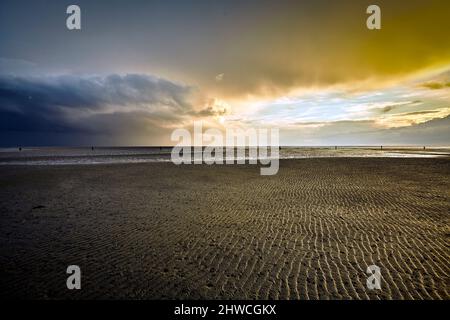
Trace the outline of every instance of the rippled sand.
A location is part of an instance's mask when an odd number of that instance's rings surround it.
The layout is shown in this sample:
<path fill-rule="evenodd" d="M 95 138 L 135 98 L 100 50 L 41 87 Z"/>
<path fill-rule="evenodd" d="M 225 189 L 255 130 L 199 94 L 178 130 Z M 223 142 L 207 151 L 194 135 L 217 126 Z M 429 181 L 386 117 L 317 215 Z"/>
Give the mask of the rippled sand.
<path fill-rule="evenodd" d="M 0 296 L 27 298 L 134 298 L 333 299 L 450 299 L 450 267 L 450 159 L 415 159 L 330 158 L 282 161 L 277 176 L 259 176 L 259 166 L 184 165 L 178 167 L 170 163 L 129 164 L 78 166 L 0 166 Z M 80 265 L 82 272 L 82 289 L 77 291 L 66 290 L 66 267 L 72 264 Z M 373 264 L 379 265 L 382 273 L 381 290 L 371 291 L 366 288 L 366 267 Z"/>

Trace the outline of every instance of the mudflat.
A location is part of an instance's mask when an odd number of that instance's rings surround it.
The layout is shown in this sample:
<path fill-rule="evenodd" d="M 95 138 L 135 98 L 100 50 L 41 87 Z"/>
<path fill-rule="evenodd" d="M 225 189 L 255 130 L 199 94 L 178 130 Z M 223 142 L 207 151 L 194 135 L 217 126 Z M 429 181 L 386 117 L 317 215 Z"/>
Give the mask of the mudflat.
<path fill-rule="evenodd" d="M 5 297 L 48 299 L 74 298 L 185 299 L 450 299 L 450 159 L 388 158 L 326 158 L 314 159 L 281 160 L 278 175 L 260 177 L 258 165 L 176 165 L 167 163 L 55 166 L 0 166 L 0 296 Z M 81 269 L 82 290 L 68 290 L 66 286 L 66 267 L 77 264 Z M 366 268 L 371 265 L 379 265 L 381 273 L 381 290 L 368 290 Z"/>

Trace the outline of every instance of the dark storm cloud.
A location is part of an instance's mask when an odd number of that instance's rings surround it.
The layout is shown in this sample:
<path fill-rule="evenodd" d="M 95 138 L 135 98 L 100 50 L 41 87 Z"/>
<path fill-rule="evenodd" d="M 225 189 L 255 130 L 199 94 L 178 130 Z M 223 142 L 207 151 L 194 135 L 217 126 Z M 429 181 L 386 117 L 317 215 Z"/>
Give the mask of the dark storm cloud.
<path fill-rule="evenodd" d="M 122 137 L 125 136 L 142 135 L 149 131 L 163 130 L 164 124 L 177 122 L 192 115 L 207 116 L 214 115 L 214 109 L 196 110 L 191 99 L 195 92 L 194 88 L 163 79 L 145 75 L 135 74 L 130 74 L 125 76 L 117 75 L 84 77 L 80 76 L 36 77 L 22 77 L 6 76 L 0 77 L 0 132 L 29 132 L 75 134 L 108 134 Z M 13 143 L 2 138 L 0 142 L 3 146 Z M 77 143 L 77 141 L 66 141 L 70 144 Z"/>
<path fill-rule="evenodd" d="M 0 108 L 12 111 L 39 113 L 45 111 L 59 111 L 65 108 L 87 109 L 97 111 L 111 105 L 120 106 L 130 105 L 151 107 L 159 105 L 164 105 L 177 110 L 181 110 L 191 108 L 186 100 L 192 89 L 188 87 L 165 80 L 144 75 L 133 74 L 124 76 L 112 75 L 104 77 L 90 77 L 66 76 L 39 78 L 5 77 L 0 78 Z"/>
<path fill-rule="evenodd" d="M 446 65 L 450 62 L 449 19 L 450 2 L 441 0 L 377 1 L 382 11 L 382 30 L 373 32 L 366 28 L 366 10 L 371 1 L 351 0 L 332 1 L 326 0 L 305 1 L 295 0 L 227 0 L 221 1 L 199 0 L 128 0 L 76 0 L 82 11 L 82 30 L 74 32 L 67 30 L 65 23 L 67 6 L 73 3 L 68 1 L 22 0 L 1 0 L 0 5 L 0 57 L 15 59 L 17 67 L 4 69 L 16 73 L 21 69 L 32 68 L 57 72 L 63 71 L 86 73 L 149 73 L 197 84 L 222 99 L 239 99 L 250 95 L 276 96 L 288 93 L 293 89 L 319 87 L 372 79 L 374 85 L 413 74 L 419 71 Z M 221 74 L 227 75 L 220 82 L 215 77 Z M 36 64 L 30 67 L 22 61 L 32 61 Z"/>

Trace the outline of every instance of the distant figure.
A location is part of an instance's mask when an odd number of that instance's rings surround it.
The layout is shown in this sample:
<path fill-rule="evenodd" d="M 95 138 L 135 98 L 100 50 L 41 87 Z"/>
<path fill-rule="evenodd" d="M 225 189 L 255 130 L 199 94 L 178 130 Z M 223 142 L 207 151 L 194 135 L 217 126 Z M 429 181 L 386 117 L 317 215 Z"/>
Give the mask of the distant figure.
<path fill-rule="evenodd" d="M 94 149 L 93 145 L 91 148 L 92 152 Z"/>
<path fill-rule="evenodd" d="M 383 146 L 380 146 L 380 150 L 383 150 Z"/>
<path fill-rule="evenodd" d="M 19 151 L 22 151 L 22 149 L 23 148 L 19 147 Z"/>
<path fill-rule="evenodd" d="M 427 147 L 423 146 L 423 150 L 427 149 L 425 148 Z"/>

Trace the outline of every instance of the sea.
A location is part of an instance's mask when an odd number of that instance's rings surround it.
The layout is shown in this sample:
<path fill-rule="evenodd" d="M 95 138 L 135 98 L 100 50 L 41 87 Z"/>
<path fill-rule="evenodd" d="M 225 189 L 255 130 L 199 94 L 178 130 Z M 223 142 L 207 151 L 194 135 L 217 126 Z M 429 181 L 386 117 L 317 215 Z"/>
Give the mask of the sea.
<path fill-rule="evenodd" d="M 162 146 L 150 147 L 40 147 L 0 148 L 0 165 L 85 165 L 127 163 L 170 162 L 173 147 Z M 340 157 L 406 157 L 413 158 L 436 157 L 450 157 L 450 147 L 396 146 L 317 146 L 313 147 L 301 146 L 280 146 L 278 159 L 294 159 Z M 237 147 L 223 152 L 223 160 L 246 160 L 255 159 L 255 153 L 257 159 L 277 157 L 270 153 L 270 148 L 260 150 L 252 147 Z M 217 155 L 203 150 L 196 152 L 192 149 L 190 154 L 198 156 L 201 152 L 204 160 L 213 158 Z"/>

